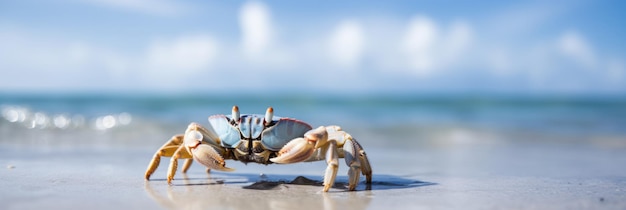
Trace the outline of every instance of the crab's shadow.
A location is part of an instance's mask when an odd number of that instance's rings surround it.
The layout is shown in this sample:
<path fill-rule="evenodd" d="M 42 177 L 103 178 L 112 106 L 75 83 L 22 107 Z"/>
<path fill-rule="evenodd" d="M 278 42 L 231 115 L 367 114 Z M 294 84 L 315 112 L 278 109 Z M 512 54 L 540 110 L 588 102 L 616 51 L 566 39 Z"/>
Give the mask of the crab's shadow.
<path fill-rule="evenodd" d="M 208 178 L 203 178 L 183 176 L 181 179 L 177 178 L 180 182 L 173 183 L 174 186 L 214 185 L 220 184 L 231 184 L 242 185 L 243 189 L 264 190 L 270 190 L 282 185 L 298 185 L 319 186 L 323 185 L 323 176 L 304 176 L 288 175 L 272 174 L 264 175 L 244 173 L 228 173 L 212 172 Z M 418 180 L 407 177 L 381 174 L 374 174 L 371 184 L 361 180 L 356 189 L 357 191 L 364 190 L 386 190 L 412 188 L 436 185 L 437 183 Z M 333 188 L 347 190 L 348 188 L 348 176 L 337 176 Z"/>

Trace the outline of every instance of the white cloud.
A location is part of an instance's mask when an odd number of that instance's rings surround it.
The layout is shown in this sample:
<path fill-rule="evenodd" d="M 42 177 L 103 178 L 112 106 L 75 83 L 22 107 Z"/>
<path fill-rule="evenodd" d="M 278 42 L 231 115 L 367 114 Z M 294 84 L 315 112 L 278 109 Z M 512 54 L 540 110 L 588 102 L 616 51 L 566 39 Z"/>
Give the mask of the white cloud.
<path fill-rule="evenodd" d="M 204 34 L 189 36 L 181 36 L 173 39 L 150 42 L 145 49 L 138 49 L 135 54 L 121 49 L 98 45 L 97 43 L 67 39 L 65 37 L 43 36 L 38 33 L 13 28 L 9 31 L 0 29 L 0 36 L 3 46 L 0 50 L 0 71 L 3 75 L 0 79 L 0 89 L 16 89 L 28 90 L 33 89 L 53 91 L 58 90 L 108 89 L 136 87 L 136 82 L 143 84 L 151 84 L 150 89 L 159 89 L 183 84 L 187 78 L 207 70 L 211 70 L 217 57 L 217 45 L 211 36 Z M 120 85 L 113 87 L 113 83 Z"/>
<path fill-rule="evenodd" d="M 68 53 L 69 57 L 70 60 L 79 63 L 87 62 L 90 58 L 92 53 L 90 48 L 89 46 L 85 44 L 80 42 L 76 42 L 69 45 Z"/>
<path fill-rule="evenodd" d="M 573 59 L 577 62 L 585 67 L 589 68 L 593 68 L 595 64 L 596 59 L 592 50 L 589 45 L 581 35 L 575 32 L 566 32 L 559 38 L 558 43 L 559 48 L 564 55 L 568 56 Z"/>
<path fill-rule="evenodd" d="M 626 78 L 626 68 L 623 61 L 618 59 L 613 59 L 608 62 L 607 67 L 607 76 L 609 80 L 615 84 L 620 84 L 624 85 L 623 83 Z"/>
<path fill-rule="evenodd" d="M 491 49 L 485 51 L 484 57 L 485 67 L 493 73 L 497 75 L 502 76 L 508 75 L 514 71 L 514 67 L 513 62 L 514 58 L 509 51 L 501 47 L 497 48 Z"/>
<path fill-rule="evenodd" d="M 4 44 L 0 51 L 0 71 L 3 75 L 0 79 L 0 88 L 8 89 L 48 91 L 63 90 L 78 91 L 104 85 L 107 76 L 111 76 L 111 71 L 109 63 L 112 53 L 104 48 L 100 48 L 92 43 L 47 35 L 44 36 L 40 34 L 14 27 L 9 27 L 8 30 L 0 30 L 0 41 Z M 85 81 L 89 78 L 103 78 L 98 81 Z"/>
<path fill-rule="evenodd" d="M 500 39 L 521 38 L 526 37 L 535 32 L 536 32 L 537 28 L 557 17 L 561 15 L 568 10 L 569 10 L 576 4 L 568 4 L 558 3 L 558 1 L 537 1 L 532 3 L 511 4 L 503 8 L 497 10 L 489 11 L 484 14 L 485 19 L 481 22 L 486 32 L 493 33 L 491 39 Z"/>
<path fill-rule="evenodd" d="M 271 12 L 265 4 L 255 1 L 250 1 L 243 4 L 239 11 L 239 24 L 242 35 L 240 50 L 230 50 L 238 48 L 234 45 L 228 49 L 227 61 L 222 63 L 230 68 L 241 69 L 247 69 L 251 71 L 265 72 L 270 71 L 279 72 L 293 68 L 293 65 L 298 62 L 298 54 L 293 52 L 299 50 L 294 46 L 288 45 L 284 48 L 280 43 L 274 42 L 276 34 L 271 19 Z"/>
<path fill-rule="evenodd" d="M 443 55 L 445 58 L 444 60 L 447 62 L 456 60 L 458 57 L 463 55 L 467 49 L 472 43 L 473 36 L 473 32 L 471 26 L 467 23 L 463 21 L 454 22 L 450 28 L 449 33 L 443 43 L 441 43 L 443 47 Z"/>
<path fill-rule="evenodd" d="M 450 27 L 443 31 L 441 27 L 428 17 L 424 16 L 414 16 L 411 20 L 406 29 L 405 36 L 401 43 L 402 49 L 407 67 L 413 73 L 421 77 L 431 76 L 441 70 L 446 70 L 461 66 L 463 61 L 468 54 L 467 50 L 473 43 L 473 30 L 468 22 L 460 20 L 452 23 Z"/>
<path fill-rule="evenodd" d="M 124 80 L 124 78 L 128 78 L 131 74 L 130 74 L 132 70 L 131 66 L 135 63 L 131 63 L 129 59 L 115 53 L 109 52 L 108 53 L 104 53 L 101 57 L 104 69 L 108 72 L 111 77 L 118 80 Z"/>
<path fill-rule="evenodd" d="M 183 4 L 179 1 L 169 0 L 80 0 L 84 2 L 97 5 L 111 8 L 115 9 L 141 13 L 154 15 L 169 16 L 174 16 L 182 14 L 188 12 L 191 8 Z"/>
<path fill-rule="evenodd" d="M 363 32 L 360 25 L 354 21 L 348 20 L 342 22 L 337 26 L 332 35 L 330 39 L 329 46 L 330 54 L 333 61 L 342 67 L 348 68 L 352 68 L 357 66 L 361 58 L 363 51 L 365 40 Z"/>
<path fill-rule="evenodd" d="M 196 87 L 217 87 L 226 86 L 258 90 L 259 84 L 236 84 L 226 81 L 235 72 L 241 80 L 279 81 L 286 86 L 313 89 L 317 87 L 363 90 L 402 87 L 396 81 L 411 83 L 409 89 L 435 86 L 472 87 L 473 83 L 485 81 L 511 88 L 546 90 L 572 87 L 595 88 L 596 84 L 609 81 L 615 86 L 623 87 L 626 73 L 623 60 L 608 60 L 601 56 L 602 48 L 595 52 L 593 46 L 578 32 L 547 34 L 538 26 L 552 17 L 549 9 L 536 14 L 524 10 L 505 16 L 485 16 L 495 22 L 462 19 L 449 23 L 427 16 L 417 15 L 408 20 L 397 16 L 372 16 L 347 19 L 333 15 L 322 20 L 300 19 L 272 22 L 270 9 L 260 1 L 244 2 L 231 21 L 238 17 L 242 40 L 234 40 L 230 37 L 215 37 L 205 34 L 176 36 L 151 42 L 130 46 L 116 47 L 94 41 L 111 41 L 97 37 L 70 37 L 75 34 L 86 35 L 74 31 L 50 33 L 47 28 L 27 30 L 23 33 L 14 33 L 12 28 L 0 27 L 0 69 L 4 75 L 0 79 L 0 87 L 16 86 L 16 78 L 30 81 L 42 89 L 61 85 L 72 86 L 108 87 L 99 84 L 105 81 L 136 88 L 181 90 L 180 86 L 196 75 L 212 75 Z M 189 9 L 176 1 L 157 0 L 149 3 L 145 0 L 80 0 L 122 10 L 159 15 L 176 15 Z M 280 34 L 280 26 L 300 29 L 294 34 Z M 338 72 L 337 69 L 358 69 L 365 72 L 357 75 L 350 71 Z M 121 43 L 140 39 L 132 36 Z M 40 78 L 29 78 L 23 75 L 38 75 Z M 67 80 L 67 74 L 78 80 Z M 222 32 L 223 36 L 233 36 L 228 32 Z M 353 76 L 347 83 L 344 76 Z M 320 80 L 328 81 L 323 84 L 315 82 Z M 331 71 L 335 77 L 327 78 Z M 56 28 L 60 31 L 68 28 Z M 221 30 L 211 28 L 205 30 Z M 569 67 L 584 67 L 579 69 Z"/>
<path fill-rule="evenodd" d="M 10 30 L 4 30 L 0 31 L 0 40 L 3 44 L 0 48 L 0 63 L 6 68 L 15 68 L 24 71 L 31 71 L 35 72 L 40 71 L 46 72 L 53 71 L 75 71 L 79 67 L 88 63 L 92 57 L 90 54 L 92 46 L 82 42 L 76 41 L 59 40 L 54 38 L 26 32 L 13 28 Z"/>
<path fill-rule="evenodd" d="M 213 38 L 207 35 L 198 35 L 194 36 L 185 36 L 179 37 L 173 40 L 163 41 L 163 40 L 153 42 L 146 52 L 146 59 L 148 71 L 154 74 L 164 74 L 168 75 L 175 74 L 179 74 L 182 76 L 185 74 L 192 74 L 199 71 L 208 70 L 217 55 L 217 46 Z"/>
<path fill-rule="evenodd" d="M 408 61 L 410 68 L 414 69 L 416 74 L 423 76 L 431 74 L 435 67 L 437 61 L 433 54 L 438 40 L 439 32 L 438 26 L 429 18 L 424 16 L 415 16 L 409 23 L 402 45 Z"/>
<path fill-rule="evenodd" d="M 239 18 L 243 41 L 244 52 L 250 56 L 258 56 L 267 51 L 271 44 L 272 40 L 272 33 L 273 31 L 271 23 L 270 11 L 265 5 L 259 2 L 254 1 L 248 2 L 243 5 L 240 11 Z"/>

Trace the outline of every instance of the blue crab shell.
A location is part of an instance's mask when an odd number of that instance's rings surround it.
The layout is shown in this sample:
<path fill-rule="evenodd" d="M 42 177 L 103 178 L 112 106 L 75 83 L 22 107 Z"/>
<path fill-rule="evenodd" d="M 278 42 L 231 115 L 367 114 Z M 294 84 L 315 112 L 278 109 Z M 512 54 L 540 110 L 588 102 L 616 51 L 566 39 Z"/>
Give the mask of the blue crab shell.
<path fill-rule="evenodd" d="M 222 147 L 233 148 L 242 140 L 253 140 L 260 141 L 265 148 L 272 151 L 278 151 L 286 144 L 290 141 L 296 138 L 301 137 L 308 131 L 312 129 L 310 125 L 304 122 L 294 119 L 274 116 L 271 123 L 266 124 L 262 115 L 247 114 L 241 116 L 238 122 L 233 121 L 231 115 L 214 115 L 209 118 L 210 125 L 220 138 Z"/>

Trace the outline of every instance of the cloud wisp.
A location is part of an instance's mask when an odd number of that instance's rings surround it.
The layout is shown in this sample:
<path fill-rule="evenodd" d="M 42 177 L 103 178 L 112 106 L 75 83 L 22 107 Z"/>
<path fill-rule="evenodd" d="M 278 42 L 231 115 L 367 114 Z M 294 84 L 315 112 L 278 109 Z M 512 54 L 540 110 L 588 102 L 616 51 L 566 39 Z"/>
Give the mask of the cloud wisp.
<path fill-rule="evenodd" d="M 124 11 L 143 14 L 162 16 L 178 16 L 184 14 L 192 8 L 184 4 L 179 1 L 165 0 L 79 0 L 86 4 L 97 5 L 95 6 L 110 8 L 116 10 Z"/>
<path fill-rule="evenodd" d="M 163 40 L 155 41 L 151 44 L 146 53 L 146 68 L 150 74 L 164 74 L 165 78 L 171 78 L 175 74 L 180 75 L 184 74 L 188 75 L 198 71 L 204 71 L 209 70 L 211 66 L 215 61 L 218 52 L 217 45 L 211 36 L 205 35 L 193 35 L 189 36 L 182 36 L 175 39 L 165 41 Z"/>
<path fill-rule="evenodd" d="M 523 89 L 533 91 L 602 89 L 602 91 L 623 89 L 626 75 L 622 57 L 608 53 L 597 47 L 582 31 L 569 29 L 545 34 L 539 37 L 514 36 L 503 32 L 512 27 L 503 20 L 490 21 L 468 18 L 457 18 L 447 22 L 433 15 L 415 13 L 404 17 L 389 15 L 373 16 L 334 16 L 322 22 L 293 18 L 288 20 L 271 10 L 285 8 L 273 7 L 259 1 L 250 1 L 239 5 L 224 17 L 237 25 L 238 31 L 232 34 L 214 33 L 209 29 L 192 32 L 181 30 L 166 34 L 151 34 L 132 47 L 107 44 L 74 37 L 47 36 L 26 27 L 6 27 L 0 30 L 0 38 L 4 43 L 0 53 L 0 67 L 57 79 L 36 81 L 32 88 L 45 89 L 81 87 L 86 86 L 95 89 L 107 89 L 112 82 L 122 85 L 119 89 L 182 90 L 190 87 L 190 79 L 202 77 L 203 81 L 191 85 L 196 88 L 212 89 L 216 87 L 260 90 L 264 88 L 253 82 L 240 83 L 236 80 L 280 81 L 284 89 L 314 89 L 322 87 L 329 89 L 362 91 L 367 90 L 390 90 L 405 89 L 409 91 L 443 87 L 465 90 L 480 87 L 487 89 Z M 178 15 L 191 10 L 188 6 L 171 1 L 160 0 L 151 5 L 142 4 L 143 0 L 124 1 L 110 0 L 94 0 L 87 2 L 104 7 L 163 16 Z M 516 23 L 522 23 L 525 34 L 532 34 L 540 24 L 553 16 L 541 9 L 541 15 L 533 16 L 521 11 L 493 15 L 486 19 L 511 19 Z M 6 78 L 21 77 L 17 72 L 0 80 L 2 89 L 21 88 L 27 85 Z M 278 30 L 284 25 L 313 29 L 305 36 Z M 72 84 L 59 84 L 64 77 L 59 75 L 69 75 L 77 79 Z M 95 78 L 104 78 L 111 81 L 104 82 Z M 301 21 L 308 23 L 299 27 Z"/>
<path fill-rule="evenodd" d="M 343 68 L 348 68 L 352 69 L 357 67 L 361 61 L 365 43 L 366 41 L 361 26 L 358 22 L 350 20 L 345 20 L 338 24 L 338 25 L 334 30 L 329 41 L 329 53 L 331 61 Z"/>

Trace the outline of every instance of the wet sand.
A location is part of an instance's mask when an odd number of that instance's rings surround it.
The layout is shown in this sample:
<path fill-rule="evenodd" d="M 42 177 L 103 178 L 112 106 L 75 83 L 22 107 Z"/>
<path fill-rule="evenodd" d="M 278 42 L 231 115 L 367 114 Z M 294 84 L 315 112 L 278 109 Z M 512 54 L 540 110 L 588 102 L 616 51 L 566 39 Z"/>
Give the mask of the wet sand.
<path fill-rule="evenodd" d="M 355 192 L 345 191 L 346 167 L 341 164 L 337 183 L 329 193 L 322 193 L 320 184 L 325 166 L 323 162 L 268 166 L 255 164 L 244 165 L 237 162 L 227 161 L 228 166 L 236 168 L 236 172 L 226 173 L 219 172 L 207 174 L 199 164 L 195 163 L 187 174 L 178 173 L 172 185 L 166 185 L 165 176 L 168 161 L 163 161 L 150 181 L 143 181 L 143 174 L 153 151 L 149 148 L 61 148 L 33 149 L 4 146 L 0 148 L 0 209 L 11 209 L 386 209 L 613 209 L 626 209 L 626 154 L 623 149 L 556 145 L 527 145 L 485 146 L 476 146 L 416 148 L 393 149 L 387 148 L 367 148 L 374 171 L 373 184 L 367 185 L 362 181 Z"/>

